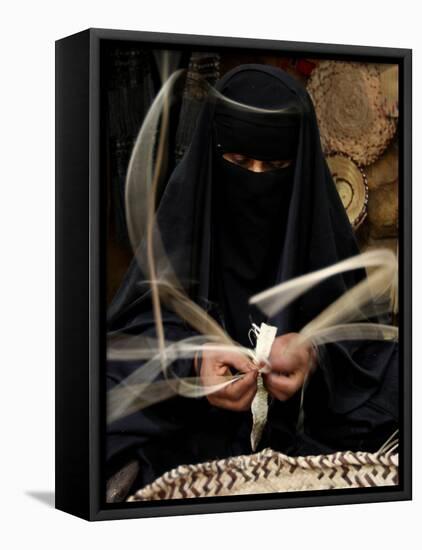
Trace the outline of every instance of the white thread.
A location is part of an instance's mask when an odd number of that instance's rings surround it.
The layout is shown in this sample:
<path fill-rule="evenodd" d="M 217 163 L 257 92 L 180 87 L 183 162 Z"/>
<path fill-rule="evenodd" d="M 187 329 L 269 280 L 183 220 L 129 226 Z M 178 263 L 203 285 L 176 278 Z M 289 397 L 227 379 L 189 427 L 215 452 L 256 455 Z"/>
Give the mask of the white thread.
<path fill-rule="evenodd" d="M 399 432 L 399 430 L 397 430 L 393 432 L 393 433 L 384 443 L 379 449 L 376 453 L 376 454 L 380 454 L 384 453 L 388 454 L 391 450 L 391 449 L 395 449 L 398 445 L 398 437 L 396 437 Z"/>

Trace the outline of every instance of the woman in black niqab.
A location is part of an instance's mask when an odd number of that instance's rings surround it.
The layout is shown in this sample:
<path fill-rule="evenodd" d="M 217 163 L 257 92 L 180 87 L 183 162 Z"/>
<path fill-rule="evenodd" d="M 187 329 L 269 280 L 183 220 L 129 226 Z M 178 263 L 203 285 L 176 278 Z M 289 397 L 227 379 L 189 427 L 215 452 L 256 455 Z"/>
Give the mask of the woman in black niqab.
<path fill-rule="evenodd" d="M 270 319 L 248 306 L 249 297 L 267 287 L 335 263 L 359 252 L 352 229 L 337 192 L 322 151 L 315 112 L 307 91 L 300 83 L 280 69 L 264 65 L 250 64 L 237 67 L 226 74 L 215 86 L 219 93 L 233 101 L 210 101 L 204 105 L 189 149 L 170 177 L 157 211 L 157 221 L 163 245 L 177 275 L 191 298 L 209 311 L 236 342 L 249 346 L 247 335 L 252 322 L 259 323 L 264 320 L 278 328 L 277 335 L 298 331 L 328 305 L 365 276 L 361 270 L 332 277 Z M 392 343 L 340 342 L 320 349 L 318 366 L 309 381 L 304 398 L 304 423 L 298 430 L 299 392 L 286 402 L 271 399 L 267 424 L 259 448 L 269 447 L 287 454 L 316 454 L 346 449 L 376 450 L 395 429 L 397 422 L 397 349 Z M 108 426 L 107 443 L 108 473 L 112 473 L 134 457 L 140 462 L 140 472 L 134 488 L 150 482 L 165 471 L 179 465 L 250 453 L 251 413 L 226 410 L 212 406 L 205 397 L 200 399 L 175 397 L 119 419 Z M 148 287 L 135 259 L 109 309 L 108 330 L 156 336 Z M 164 309 L 164 327 L 167 340 L 177 340 L 195 334 L 194 330 L 172 312 Z M 236 153 L 262 162 L 287 161 L 284 165 L 256 173 L 226 159 L 225 153 Z M 107 373 L 109 388 L 119 383 L 140 364 L 108 361 Z M 195 375 L 193 361 L 185 359 L 173 366 L 182 377 Z M 253 106 L 249 109 L 239 108 L 238 104 Z"/>
<path fill-rule="evenodd" d="M 244 346 L 250 346 L 248 336 L 252 320 L 258 324 L 264 318 L 258 310 L 252 312 L 248 305 L 249 297 L 275 284 L 284 242 L 294 178 L 294 157 L 296 153 L 299 122 L 299 115 L 274 115 L 263 120 L 262 114 L 258 115 L 258 126 L 256 113 L 242 112 L 237 108 L 222 107 L 217 105 L 214 118 L 213 150 L 212 239 L 213 276 L 215 301 L 220 304 L 226 328 L 231 337 Z M 239 163 L 244 159 L 259 160 L 260 171 L 255 171 Z M 239 161 L 229 160 L 225 157 L 234 153 L 235 160 L 240 155 Z M 279 93 L 275 98 L 281 105 L 282 101 Z M 283 165 L 274 168 L 274 162 Z M 280 133 L 286 134 L 280 140 Z"/>

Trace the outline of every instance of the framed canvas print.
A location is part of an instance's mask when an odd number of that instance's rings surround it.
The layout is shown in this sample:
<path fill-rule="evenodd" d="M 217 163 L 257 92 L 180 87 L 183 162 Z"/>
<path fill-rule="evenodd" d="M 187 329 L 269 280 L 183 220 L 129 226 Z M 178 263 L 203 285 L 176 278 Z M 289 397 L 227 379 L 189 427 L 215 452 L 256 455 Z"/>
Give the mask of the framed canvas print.
<path fill-rule="evenodd" d="M 411 49 L 93 29 L 56 41 L 56 508 L 92 520 L 402 500 L 411 499 Z"/>

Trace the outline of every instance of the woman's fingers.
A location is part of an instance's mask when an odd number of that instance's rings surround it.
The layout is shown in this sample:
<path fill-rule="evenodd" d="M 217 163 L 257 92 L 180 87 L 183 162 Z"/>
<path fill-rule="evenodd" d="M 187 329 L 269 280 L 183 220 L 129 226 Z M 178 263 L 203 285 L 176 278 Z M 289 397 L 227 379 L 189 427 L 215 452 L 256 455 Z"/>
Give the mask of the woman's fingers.
<path fill-rule="evenodd" d="M 217 392 L 213 394 L 208 397 L 209 402 L 215 406 L 228 409 L 235 411 L 244 411 L 249 409 L 251 405 L 253 399 L 257 391 L 256 382 L 251 386 L 243 393 L 241 397 L 236 397 L 236 398 L 231 395 L 227 395 L 227 392 L 224 390 Z M 238 382 L 230 385 L 228 388 L 233 385 L 236 385 Z"/>
<path fill-rule="evenodd" d="M 292 352 L 286 352 L 276 358 L 270 359 L 271 368 L 274 372 L 286 374 L 294 374 L 298 369 L 298 367 L 306 366 L 309 360 L 309 353 L 306 349 L 303 349 Z"/>
<path fill-rule="evenodd" d="M 255 370 L 252 362 L 246 357 L 240 353 L 232 352 L 223 352 L 218 354 L 216 358 L 219 363 L 232 367 L 238 371 L 242 373 L 247 373 Z"/>
<path fill-rule="evenodd" d="M 303 344 L 296 347 L 294 344 L 298 337 L 298 335 L 294 333 L 290 333 L 279 337 L 274 341 L 270 356 L 270 362 L 272 371 L 287 374 L 292 374 L 299 368 L 306 368 L 310 358 L 310 348 L 307 344 Z"/>
<path fill-rule="evenodd" d="M 238 410 L 246 410 L 250 409 L 253 399 L 255 396 L 257 391 L 257 387 L 256 382 L 248 391 L 240 401 L 239 405 L 240 409 Z"/>
<path fill-rule="evenodd" d="M 251 372 L 248 372 L 244 377 L 237 380 L 222 390 L 227 398 L 231 400 L 238 400 L 252 389 L 256 388 L 256 382 L 258 373 L 255 371 Z"/>
<path fill-rule="evenodd" d="M 287 376 L 273 372 L 264 375 L 264 384 L 268 391 L 279 399 L 284 400 L 288 399 L 297 392 L 299 388 L 303 385 L 305 376 L 303 370 L 297 370 Z"/>
<path fill-rule="evenodd" d="M 223 352 L 204 349 L 202 357 L 202 365 L 200 370 L 200 374 L 203 385 L 209 386 L 219 384 L 226 381 L 231 368 L 235 370 L 242 375 L 239 379 L 229 384 L 223 388 L 208 395 L 207 398 L 212 405 L 233 410 L 239 411 L 248 409 L 256 392 L 258 372 L 250 360 L 241 353 L 233 352 Z"/>

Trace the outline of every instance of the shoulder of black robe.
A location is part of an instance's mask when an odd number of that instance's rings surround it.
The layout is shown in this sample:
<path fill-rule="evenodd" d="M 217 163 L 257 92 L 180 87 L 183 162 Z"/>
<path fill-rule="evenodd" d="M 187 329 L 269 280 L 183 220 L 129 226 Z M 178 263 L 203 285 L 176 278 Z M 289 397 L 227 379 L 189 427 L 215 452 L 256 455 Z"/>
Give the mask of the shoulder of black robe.
<path fill-rule="evenodd" d="M 284 246 L 277 277 L 277 283 L 322 268 L 357 254 L 359 250 L 350 224 L 336 189 L 321 148 L 320 136 L 313 104 L 308 93 L 301 83 L 280 69 L 271 66 L 247 64 L 229 71 L 216 85 L 217 90 L 238 101 L 255 99 L 255 106 L 277 107 L 266 103 L 267 94 L 262 82 L 267 81 L 269 91 L 281 88 L 289 91 L 301 114 L 294 180 Z M 322 422 L 305 422 L 305 434 L 298 438 L 295 429 L 298 400 L 297 395 L 288 402 L 272 401 L 267 429 L 262 442 L 285 452 L 299 452 L 306 447 L 306 441 L 314 442 L 314 448 L 341 448 L 349 442 L 342 439 L 341 423 L 355 412 L 361 410 L 381 391 L 388 367 L 395 364 L 396 345 L 388 343 L 348 342 L 324 346 L 324 360 L 310 381 L 305 397 L 306 416 L 310 420 L 319 418 Z M 212 125 L 215 103 L 211 101 L 205 103 L 189 148 L 171 175 L 157 211 L 157 222 L 163 243 L 174 270 L 192 298 L 202 305 L 208 303 L 210 282 L 212 153 Z M 108 311 L 108 329 L 154 334 L 154 329 L 149 295 L 143 276 L 134 260 Z M 278 334 L 298 331 L 330 303 L 366 276 L 362 269 L 332 277 L 268 321 L 278 327 Z M 118 426 L 109 427 L 109 457 L 114 457 L 115 449 L 134 448 L 144 441 L 145 417 L 156 417 L 153 422 L 158 439 L 173 430 L 181 430 L 186 417 L 182 413 L 177 420 L 172 415 L 176 409 L 170 401 L 120 420 Z M 174 328 L 180 338 L 194 331 L 169 311 L 164 324 Z M 119 366 L 109 364 L 108 371 L 112 385 L 125 377 Z M 325 437 L 324 428 L 329 418 L 335 418 L 339 427 L 333 437 Z M 226 445 L 225 451 L 220 447 L 214 455 L 224 456 L 224 452 L 236 453 L 236 446 Z M 191 441 L 191 462 L 199 457 Z M 238 78 L 242 83 L 242 94 L 236 98 Z M 365 445 L 371 444 L 370 428 L 366 432 Z M 246 429 L 238 449 L 248 440 Z M 182 372 L 190 371 L 191 364 L 181 366 Z M 159 471 L 151 466 L 151 476 Z M 255 81 L 261 82 L 260 88 L 256 90 Z M 231 416 L 227 411 L 221 411 L 221 415 Z M 350 439 L 352 445 L 358 445 L 357 440 Z M 208 449 L 213 457 L 211 441 Z M 158 462 L 159 449 L 154 456 Z M 232 436 L 236 432 L 228 428 Z"/>

